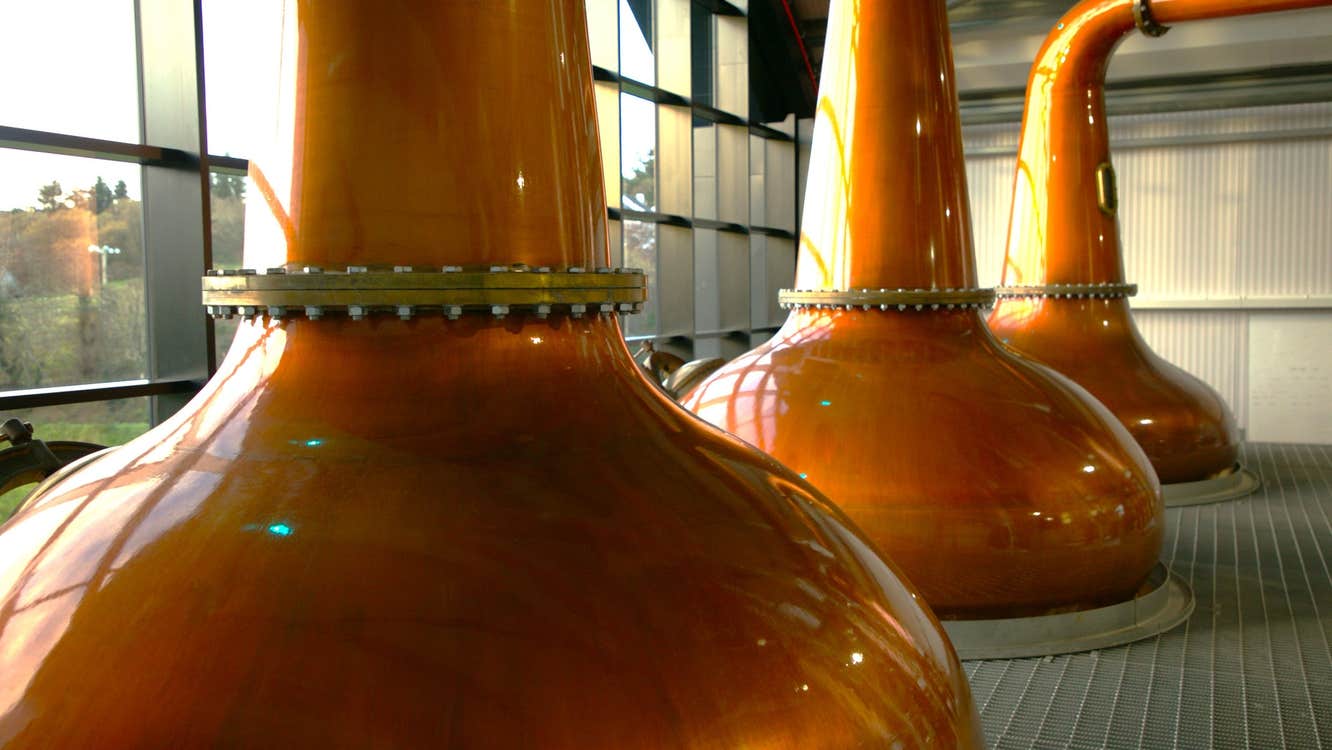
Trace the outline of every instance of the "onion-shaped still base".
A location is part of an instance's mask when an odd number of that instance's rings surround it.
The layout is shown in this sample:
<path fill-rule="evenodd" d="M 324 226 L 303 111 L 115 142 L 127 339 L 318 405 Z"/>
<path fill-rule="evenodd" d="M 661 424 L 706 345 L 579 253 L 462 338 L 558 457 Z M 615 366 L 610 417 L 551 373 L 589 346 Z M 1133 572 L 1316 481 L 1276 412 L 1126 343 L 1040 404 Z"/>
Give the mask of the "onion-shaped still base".
<path fill-rule="evenodd" d="M 1237 464 L 1233 470 L 1221 476 L 1198 481 L 1162 485 L 1163 496 L 1166 507 L 1181 507 L 1227 501 L 1245 497 L 1256 491 L 1261 485 L 1261 479 L 1252 472 Z"/>
<path fill-rule="evenodd" d="M 776 457 L 829 495 L 902 570 L 943 618 L 1015 617 L 1092 609 L 1133 597 L 1159 558 L 1164 517 L 1158 485 L 1144 454 L 1110 413 L 1074 383 L 1050 369 L 1015 356 L 992 339 L 975 310 L 903 312 L 797 310 L 772 340 L 729 363 L 682 400 L 687 408 Z"/>
<path fill-rule="evenodd" d="M 996 336 L 1022 356 L 1043 363 L 1077 382 L 1114 414 L 1142 448 L 1163 484 L 1201 481 L 1229 472 L 1238 458 L 1240 441 L 1235 418 L 1220 394 L 1198 378 L 1159 357 L 1148 345 L 1135 326 L 1126 299 L 1040 299 L 1002 299 L 987 322 Z"/>
<path fill-rule="evenodd" d="M 1153 570 L 1141 593 L 1131 600 L 1090 610 L 1020 618 L 945 621 L 944 625 L 961 659 L 967 660 L 1018 658 L 1073 653 L 1123 645 L 1169 631 L 1187 619 L 1194 609 L 1194 595 L 1188 583 L 1159 563 Z"/>
<path fill-rule="evenodd" d="M 981 747 L 965 679 L 937 621 L 838 510 L 770 458 L 688 416 L 643 380 L 609 319 L 493 320 L 474 315 L 452 322 L 441 318 L 245 323 L 217 376 L 191 403 L 156 429 L 43 487 L 0 531 L 0 747 L 170 747 L 239 746 L 632 748 L 637 747 L 845 748 L 894 737 L 906 747 Z"/>

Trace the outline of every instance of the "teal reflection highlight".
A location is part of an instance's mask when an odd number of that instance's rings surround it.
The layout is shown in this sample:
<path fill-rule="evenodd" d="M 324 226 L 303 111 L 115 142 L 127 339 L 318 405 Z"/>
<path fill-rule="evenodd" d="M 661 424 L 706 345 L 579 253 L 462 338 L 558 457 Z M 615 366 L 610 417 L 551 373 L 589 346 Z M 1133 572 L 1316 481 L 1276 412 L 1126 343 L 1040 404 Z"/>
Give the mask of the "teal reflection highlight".
<path fill-rule="evenodd" d="M 286 523 L 275 523 L 268 526 L 266 530 L 272 535 L 280 537 L 286 537 L 292 535 L 294 529 Z"/>

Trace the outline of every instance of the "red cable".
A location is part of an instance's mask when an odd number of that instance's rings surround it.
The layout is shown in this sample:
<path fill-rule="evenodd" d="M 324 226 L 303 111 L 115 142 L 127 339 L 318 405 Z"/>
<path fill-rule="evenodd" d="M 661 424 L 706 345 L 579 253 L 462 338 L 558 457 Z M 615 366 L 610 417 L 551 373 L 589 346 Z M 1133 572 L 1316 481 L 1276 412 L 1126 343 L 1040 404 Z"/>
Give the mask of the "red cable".
<path fill-rule="evenodd" d="M 791 7 L 789 0 L 781 0 L 783 7 L 800 50 L 803 61 L 814 89 L 817 93 L 818 87 L 818 83 L 817 78 L 813 70 L 807 49 L 805 45 L 796 20 Z"/>

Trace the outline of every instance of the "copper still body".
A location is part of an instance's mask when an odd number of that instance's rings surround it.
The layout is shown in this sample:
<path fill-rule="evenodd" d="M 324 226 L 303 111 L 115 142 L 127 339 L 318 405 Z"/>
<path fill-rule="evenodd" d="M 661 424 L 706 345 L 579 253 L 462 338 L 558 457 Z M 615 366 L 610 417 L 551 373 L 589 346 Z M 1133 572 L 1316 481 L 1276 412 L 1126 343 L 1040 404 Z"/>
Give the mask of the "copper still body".
<path fill-rule="evenodd" d="M 977 289 L 949 36 L 943 1 L 896 0 L 859 3 L 833 0 L 794 291 L 782 297 L 794 311 L 773 339 L 729 364 L 683 399 L 694 412 L 772 454 L 828 494 L 901 566 L 935 611 L 945 618 L 1001 618 L 1084 609 L 1131 599 L 1156 563 L 1162 539 L 1163 514 L 1158 484 L 1143 454 L 1107 411 L 1065 377 L 1009 353 L 990 335 L 981 316 L 989 291 Z"/>
<path fill-rule="evenodd" d="M 604 200 L 583 1 L 511 2 L 289 2 L 281 9 L 283 49 L 274 148 L 251 163 L 257 193 L 247 218 L 247 264 L 268 272 L 205 279 L 212 312 L 247 317 L 216 377 L 183 410 L 150 432 L 30 497 L 0 536 L 0 747 L 346 746 L 367 747 L 715 748 L 982 747 L 965 677 L 937 621 L 844 514 L 774 460 L 691 417 L 646 381 L 626 349 L 611 307 L 576 301 L 596 291 L 607 254 Z"/>
<path fill-rule="evenodd" d="M 1119 42 L 1136 27 L 1151 35 L 1162 35 L 1170 24 L 1199 19 L 1326 5 L 1325 0 L 1084 0 L 1065 15 L 1047 38 L 1033 66 L 1027 92 L 1003 280 L 989 326 L 1008 346 L 1071 377 L 1110 409 L 1147 454 L 1162 484 L 1195 482 L 1234 473 L 1241 440 L 1233 414 L 1221 396 L 1203 382 L 1159 357 L 1150 349 L 1134 325 L 1127 300 L 1137 289 L 1126 282 L 1119 240 L 1116 183 L 1110 157 L 1103 84 L 1109 58 Z"/>

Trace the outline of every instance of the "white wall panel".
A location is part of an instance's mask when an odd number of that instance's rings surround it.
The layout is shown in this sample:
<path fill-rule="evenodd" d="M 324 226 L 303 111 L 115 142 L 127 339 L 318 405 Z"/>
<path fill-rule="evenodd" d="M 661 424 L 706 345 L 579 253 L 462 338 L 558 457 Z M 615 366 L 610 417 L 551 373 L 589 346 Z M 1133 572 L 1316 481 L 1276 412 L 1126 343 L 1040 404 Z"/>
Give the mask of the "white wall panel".
<path fill-rule="evenodd" d="M 1327 331 L 1332 329 L 1332 312 L 1300 313 L 1278 312 L 1254 314 L 1250 320 L 1251 382 L 1249 393 L 1250 411 L 1253 415 L 1251 434 L 1256 441 L 1332 443 L 1332 346 L 1328 345 Z"/>

